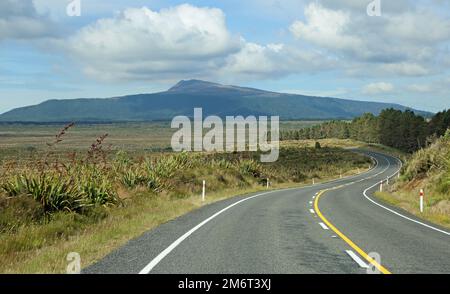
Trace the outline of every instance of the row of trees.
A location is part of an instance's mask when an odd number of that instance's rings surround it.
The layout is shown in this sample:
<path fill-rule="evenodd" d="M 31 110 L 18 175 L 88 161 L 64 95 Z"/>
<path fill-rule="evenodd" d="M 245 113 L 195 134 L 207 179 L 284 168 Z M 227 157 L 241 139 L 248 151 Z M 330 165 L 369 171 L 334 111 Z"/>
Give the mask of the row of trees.
<path fill-rule="evenodd" d="M 283 131 L 280 135 L 282 140 L 322 139 L 327 138 L 353 139 L 370 143 L 378 143 L 408 152 L 413 152 L 425 146 L 436 137 L 444 135 L 446 130 L 450 127 L 450 110 L 437 113 L 431 120 L 427 121 L 424 117 L 420 116 L 409 110 L 403 111 L 392 109 L 384 109 L 378 117 L 368 113 L 356 118 L 352 121 L 332 121 L 308 128 L 290 131 Z"/>

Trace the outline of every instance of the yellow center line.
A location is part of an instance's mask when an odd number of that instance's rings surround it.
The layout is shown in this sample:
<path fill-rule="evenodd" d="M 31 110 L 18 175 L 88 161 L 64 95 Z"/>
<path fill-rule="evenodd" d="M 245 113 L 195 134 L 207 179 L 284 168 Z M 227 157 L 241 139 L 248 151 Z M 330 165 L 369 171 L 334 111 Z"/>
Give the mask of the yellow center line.
<path fill-rule="evenodd" d="M 320 197 L 326 192 L 332 190 L 338 189 L 343 186 L 340 186 L 329 189 L 326 189 L 319 192 L 319 193 L 315 199 L 314 206 L 316 213 L 327 226 L 331 229 L 341 238 L 352 248 L 359 254 L 363 257 L 370 263 L 378 269 L 381 273 L 386 274 L 391 274 L 391 272 L 371 257 L 358 246 L 351 240 L 340 231 L 329 221 L 325 217 L 321 212 L 318 205 Z"/>

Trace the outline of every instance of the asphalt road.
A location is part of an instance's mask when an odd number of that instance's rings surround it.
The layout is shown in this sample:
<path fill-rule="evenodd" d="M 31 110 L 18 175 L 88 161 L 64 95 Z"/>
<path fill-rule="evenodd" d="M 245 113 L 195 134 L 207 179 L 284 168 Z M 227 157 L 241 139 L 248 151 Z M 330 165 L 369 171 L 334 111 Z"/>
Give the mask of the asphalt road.
<path fill-rule="evenodd" d="M 226 200 L 209 205 L 162 225 L 131 241 L 123 247 L 113 252 L 97 263 L 83 270 L 83 273 L 176 274 L 216 273 L 221 274 L 296 274 L 348 273 L 363 274 L 369 271 L 377 273 L 450 273 L 450 231 L 425 222 L 403 211 L 379 202 L 371 197 L 372 193 L 379 188 L 379 182 L 396 173 L 400 167 L 400 161 L 387 155 L 370 152 L 365 152 L 376 159 L 378 163 L 373 169 L 363 174 L 309 187 L 291 189 L 261 193 Z"/>

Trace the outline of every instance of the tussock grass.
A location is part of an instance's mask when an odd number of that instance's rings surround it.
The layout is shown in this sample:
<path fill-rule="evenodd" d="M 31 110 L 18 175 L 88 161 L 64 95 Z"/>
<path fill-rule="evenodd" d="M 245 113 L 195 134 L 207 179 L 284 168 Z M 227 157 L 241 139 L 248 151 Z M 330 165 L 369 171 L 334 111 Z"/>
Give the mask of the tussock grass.
<path fill-rule="evenodd" d="M 70 252 L 79 252 L 85 267 L 132 238 L 171 219 L 204 205 L 200 200 L 202 181 L 207 180 L 207 203 L 240 194 L 264 190 L 268 178 L 273 188 L 291 187 L 311 183 L 312 177 L 318 182 L 364 170 L 370 161 L 366 158 L 337 147 L 329 142 L 321 142 L 322 148 L 315 148 L 305 144 L 294 143 L 283 145 L 280 151 L 280 159 L 275 163 L 259 164 L 259 152 L 223 153 L 154 153 L 147 154 L 118 151 L 103 147 L 108 135 L 101 135 L 85 153 L 64 154 L 56 150 L 70 128 L 64 128 L 50 145 L 48 154 L 23 161 L 4 161 L 0 168 L 0 259 L 0 273 L 60 273 L 65 271 L 65 256 Z"/>

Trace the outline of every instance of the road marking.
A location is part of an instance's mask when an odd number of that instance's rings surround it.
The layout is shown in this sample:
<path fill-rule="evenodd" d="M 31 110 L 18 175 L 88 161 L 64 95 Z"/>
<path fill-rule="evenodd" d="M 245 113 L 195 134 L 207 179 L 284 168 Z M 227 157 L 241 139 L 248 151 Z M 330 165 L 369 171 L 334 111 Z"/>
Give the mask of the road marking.
<path fill-rule="evenodd" d="M 363 191 L 363 194 L 366 199 L 378 206 L 392 213 L 405 219 L 418 224 L 424 226 L 428 228 L 444 234 L 450 236 L 450 232 L 445 231 L 430 225 L 424 223 L 406 216 L 394 210 L 384 206 L 381 204 L 375 201 L 367 195 L 367 192 L 371 189 L 380 184 L 381 181 Z M 400 163 L 400 169 L 395 173 L 389 177 L 387 178 L 392 178 L 401 170 L 402 166 L 402 165 L 401 161 L 397 159 Z"/>
<path fill-rule="evenodd" d="M 315 211 L 312 209 L 310 209 L 310 212 L 313 214 L 315 214 Z"/>
<path fill-rule="evenodd" d="M 391 272 L 366 253 L 358 246 L 351 240 L 334 226 L 331 222 L 329 222 L 321 212 L 318 205 L 320 198 L 325 192 L 338 189 L 343 185 L 331 188 L 320 191 L 315 200 L 314 204 L 314 208 L 317 214 L 328 227 L 332 230 L 342 239 L 353 249 L 361 256 L 365 259 L 371 264 L 375 266 L 381 273 L 387 274 L 391 274 Z M 388 160 L 388 167 L 374 176 L 384 173 L 384 172 L 390 168 L 390 164 Z"/>
<path fill-rule="evenodd" d="M 319 225 L 325 230 L 329 230 L 329 229 L 324 223 L 320 222 Z"/>
<path fill-rule="evenodd" d="M 337 234 L 342 239 L 353 249 L 359 254 L 372 264 L 381 272 L 385 274 L 390 274 L 390 271 L 384 267 L 366 253 L 352 241 L 340 231 L 324 217 L 318 207 L 318 202 L 320 198 L 325 192 L 330 190 L 326 189 L 328 190 L 325 190 L 321 191 L 315 201 L 314 206 L 317 214 L 327 226 Z"/>
<path fill-rule="evenodd" d="M 139 274 L 149 274 L 153 269 L 156 266 L 170 253 L 180 244 L 191 235 L 210 221 L 224 212 L 233 207 L 239 204 L 248 200 L 268 194 L 283 191 L 295 190 L 309 188 L 314 186 L 309 185 L 311 186 L 297 187 L 270 191 L 252 196 L 241 200 L 234 203 L 216 213 L 199 224 L 190 230 L 180 237 L 170 245 L 151 261 L 145 268 L 141 270 Z M 334 180 L 327 182 L 320 183 L 319 185 L 328 185 L 332 183 L 337 182 L 344 181 L 354 177 L 360 176 L 362 175 L 355 175 L 340 179 Z M 315 214 L 315 210 L 310 209 L 311 213 Z M 373 168 L 364 173 L 370 172 Z M 317 192 L 316 195 L 320 195 L 320 192 Z M 313 199 L 317 197 L 314 195 Z"/>
<path fill-rule="evenodd" d="M 376 185 L 374 186 L 373 186 L 364 190 L 364 197 L 366 197 L 366 199 L 382 208 L 386 209 L 386 210 L 403 218 L 410 221 L 428 228 L 449 236 L 450 236 L 450 233 L 448 232 L 429 225 L 419 221 L 411 218 L 385 206 L 375 201 L 368 196 L 367 195 L 367 191 L 368 191 L 374 187 L 376 186 Z M 376 184 L 378 185 L 379 183 Z"/>
<path fill-rule="evenodd" d="M 350 250 L 346 250 L 346 252 L 358 265 L 362 268 L 369 268 L 368 264 L 367 264 L 358 256 L 352 251 Z"/>
<path fill-rule="evenodd" d="M 333 188 L 327 189 L 320 191 L 319 196 L 318 194 L 316 200 L 314 203 L 314 208 L 317 214 L 328 227 L 332 230 L 353 249 L 360 255 L 369 262 L 375 266 L 378 270 L 384 274 L 390 274 L 391 272 L 379 263 L 360 248 L 351 240 L 340 231 L 331 223 L 327 220 L 320 210 L 319 207 L 319 202 L 320 198 L 325 192 L 338 189 L 339 186 Z M 379 173 L 380 174 L 386 171 L 389 167 Z"/>
<path fill-rule="evenodd" d="M 224 212 L 237 205 L 248 200 L 265 195 L 276 191 L 271 191 L 252 196 L 241 200 L 234 203 L 221 210 L 205 220 L 196 226 L 180 237 L 170 245 L 150 262 L 139 274 L 149 274 L 156 265 L 172 251 L 181 243 L 196 231 L 213 219 Z"/>

